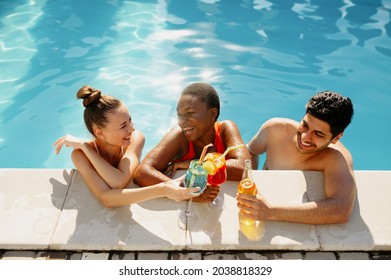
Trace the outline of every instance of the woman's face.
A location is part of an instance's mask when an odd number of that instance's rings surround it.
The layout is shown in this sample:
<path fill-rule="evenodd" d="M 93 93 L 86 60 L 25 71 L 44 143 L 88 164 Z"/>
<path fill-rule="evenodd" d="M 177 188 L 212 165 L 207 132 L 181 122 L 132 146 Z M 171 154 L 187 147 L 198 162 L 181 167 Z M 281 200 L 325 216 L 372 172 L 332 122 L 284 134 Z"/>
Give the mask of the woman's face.
<path fill-rule="evenodd" d="M 122 146 L 126 147 L 130 145 L 132 132 L 135 130 L 128 110 L 122 102 L 121 105 L 115 110 L 107 114 L 107 123 L 105 127 L 101 128 L 102 134 L 104 136 L 104 140 L 109 144 L 116 146 Z"/>
<path fill-rule="evenodd" d="M 217 109 L 215 108 L 208 109 L 206 103 L 201 101 L 197 97 L 190 95 L 182 95 L 179 100 L 177 108 L 178 124 L 181 127 L 184 134 L 188 141 L 193 142 L 200 138 L 212 129 L 214 129 L 214 124 L 216 117 Z"/>

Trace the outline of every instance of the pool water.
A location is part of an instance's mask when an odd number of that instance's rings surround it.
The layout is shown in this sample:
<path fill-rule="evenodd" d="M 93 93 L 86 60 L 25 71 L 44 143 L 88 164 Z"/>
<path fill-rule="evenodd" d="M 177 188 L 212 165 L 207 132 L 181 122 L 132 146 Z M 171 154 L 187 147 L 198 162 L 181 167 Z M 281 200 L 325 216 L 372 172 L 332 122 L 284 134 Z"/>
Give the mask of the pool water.
<path fill-rule="evenodd" d="M 108 0 L 92 1 L 17 0 L 0 2 L 0 168 L 73 168 L 68 148 L 55 156 L 52 145 L 57 138 L 65 134 L 90 138 L 82 119 L 83 106 L 75 97 L 77 90 L 87 83 L 123 100 L 129 108 L 137 128 L 145 133 L 147 139 L 143 156 L 158 143 L 168 129 L 176 123 L 176 103 L 181 90 L 194 81 L 210 82 L 220 94 L 222 106 L 220 119 L 232 119 L 239 126 L 243 139 L 248 142 L 263 122 L 272 117 L 286 117 L 300 120 L 304 113 L 304 105 L 314 93 L 325 90 L 333 90 L 350 97 L 354 103 L 355 113 L 352 123 L 346 130 L 342 142 L 351 150 L 357 170 L 391 170 L 390 82 L 391 58 L 391 0 L 341 1 L 304 0 L 298 1 L 268 1 L 264 0 L 222 1 L 217 0 L 125 1 Z"/>

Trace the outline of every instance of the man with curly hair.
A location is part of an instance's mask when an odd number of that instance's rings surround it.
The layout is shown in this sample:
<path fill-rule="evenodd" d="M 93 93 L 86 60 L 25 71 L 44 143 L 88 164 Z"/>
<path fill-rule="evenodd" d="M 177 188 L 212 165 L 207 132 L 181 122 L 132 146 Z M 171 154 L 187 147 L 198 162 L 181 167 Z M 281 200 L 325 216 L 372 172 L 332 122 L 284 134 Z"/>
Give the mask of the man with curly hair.
<path fill-rule="evenodd" d="M 321 224 L 344 223 L 348 221 L 354 205 L 356 190 L 353 168 L 353 160 L 351 154 L 340 141 L 346 127 L 350 124 L 353 114 L 353 106 L 350 99 L 334 92 L 324 91 L 312 96 L 306 106 L 306 112 L 300 123 L 290 119 L 274 118 L 265 122 L 247 145 L 252 156 L 254 169 L 258 167 L 259 155 L 266 153 L 266 158 L 262 169 L 269 170 L 313 170 L 322 171 L 324 175 L 325 198 L 318 201 L 312 201 L 296 205 L 272 205 L 260 194 L 254 196 L 238 194 L 237 199 L 239 208 L 245 211 L 244 215 L 259 220 L 271 220 L 313 224 Z"/>

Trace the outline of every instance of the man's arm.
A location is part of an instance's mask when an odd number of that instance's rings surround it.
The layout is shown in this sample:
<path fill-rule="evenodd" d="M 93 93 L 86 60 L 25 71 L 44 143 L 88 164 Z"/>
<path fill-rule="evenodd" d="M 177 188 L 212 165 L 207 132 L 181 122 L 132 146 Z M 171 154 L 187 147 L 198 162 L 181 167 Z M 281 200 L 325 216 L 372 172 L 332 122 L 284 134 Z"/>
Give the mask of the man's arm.
<path fill-rule="evenodd" d="M 325 208 L 328 214 L 325 219 L 328 221 L 334 221 L 342 223 L 347 222 L 353 209 L 356 196 L 356 185 L 354 177 L 353 162 L 350 154 L 347 150 L 343 152 L 338 151 L 332 148 L 330 154 L 332 154 L 325 162 L 325 167 L 323 171 L 324 172 L 325 196 L 324 203 L 326 203 Z"/>
<path fill-rule="evenodd" d="M 258 169 L 259 161 L 259 155 L 265 153 L 267 148 L 267 133 L 274 124 L 276 124 L 277 120 L 278 119 L 271 119 L 262 124 L 262 125 L 258 131 L 249 142 L 246 146 L 251 156 L 253 169 Z"/>
<path fill-rule="evenodd" d="M 325 187 L 325 198 L 321 200 L 309 202 L 298 205 L 271 205 L 263 196 L 259 195 L 255 197 L 244 195 L 238 195 L 238 207 L 249 212 L 246 216 L 259 220 L 267 221 L 265 220 L 283 221 L 310 224 L 324 224 L 343 223 L 347 222 L 353 208 L 356 195 L 356 187 L 352 169 L 349 166 L 345 159 L 341 159 L 342 154 L 339 154 L 339 160 L 331 159 L 324 171 Z"/>

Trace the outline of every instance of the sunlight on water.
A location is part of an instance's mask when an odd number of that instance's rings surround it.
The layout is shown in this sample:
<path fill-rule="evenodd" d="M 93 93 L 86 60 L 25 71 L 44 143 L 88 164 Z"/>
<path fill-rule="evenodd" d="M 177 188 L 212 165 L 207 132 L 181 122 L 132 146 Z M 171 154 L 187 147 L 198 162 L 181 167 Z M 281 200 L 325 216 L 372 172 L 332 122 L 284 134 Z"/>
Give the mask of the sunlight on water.
<path fill-rule="evenodd" d="M 302 2 L 257 0 L 229 1 L 205 0 L 173 1 L 96 1 L 92 12 L 87 2 L 74 0 L 54 1 L 20 1 L 1 4 L 0 48 L 0 167 L 73 168 L 69 149 L 65 149 L 57 156 L 53 154 L 52 144 L 56 138 L 68 133 L 87 139 L 91 137 L 85 128 L 82 119 L 83 106 L 75 97 L 77 90 L 86 83 L 121 99 L 127 104 L 137 127 L 147 135 L 144 156 L 176 122 L 176 103 L 181 90 L 190 83 L 200 81 L 210 82 L 219 93 L 222 105 L 220 119 L 233 119 L 239 125 L 244 141 L 249 141 L 264 121 L 272 117 L 287 117 L 299 120 L 304 112 L 304 106 L 310 96 L 318 91 L 330 89 L 352 97 L 356 113 L 342 140 L 352 152 L 357 169 L 391 169 L 391 163 L 384 155 L 391 155 L 391 149 L 387 142 L 391 135 L 391 129 L 385 121 L 391 119 L 389 81 L 391 49 L 390 34 L 390 20 L 391 0 L 360 1 L 342 0 L 337 2 L 307 1 Z"/>
<path fill-rule="evenodd" d="M 0 83 L 7 83 L 16 81 L 25 75 L 29 68 L 30 64 L 30 59 L 36 55 L 37 50 L 35 41 L 28 30 L 35 25 L 42 14 L 41 8 L 45 5 L 45 1 L 41 1 L 38 5 L 33 2 L 29 4 L 22 5 L 17 7 L 8 14 L 2 17 L 0 28 L 0 77 Z M 12 92 L 2 92 L 2 94 L 12 96 Z"/>

